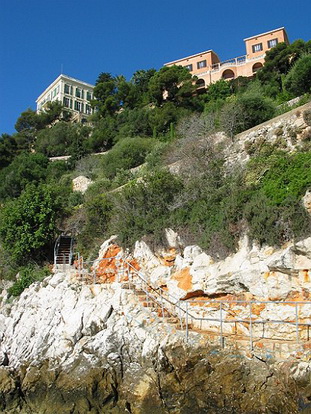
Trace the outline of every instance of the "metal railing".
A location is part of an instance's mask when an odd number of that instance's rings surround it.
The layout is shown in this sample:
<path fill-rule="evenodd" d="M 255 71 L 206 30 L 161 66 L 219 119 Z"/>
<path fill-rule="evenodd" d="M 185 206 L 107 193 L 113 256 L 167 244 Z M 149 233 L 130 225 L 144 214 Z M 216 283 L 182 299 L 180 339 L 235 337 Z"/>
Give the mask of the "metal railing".
<path fill-rule="evenodd" d="M 59 235 L 55 243 L 54 248 L 54 265 L 55 267 L 56 263 L 58 252 L 60 241 L 61 236 Z"/>
<path fill-rule="evenodd" d="M 70 246 L 69 262 L 69 265 L 71 265 L 73 261 L 73 254 L 74 256 L 73 249 L 73 245 L 74 241 L 73 237 L 71 237 Z"/>
<path fill-rule="evenodd" d="M 154 304 L 159 316 L 177 318 L 181 329 L 185 331 L 186 340 L 188 341 L 190 328 L 205 331 L 212 335 L 219 336 L 220 347 L 225 347 L 225 339 L 235 338 L 248 339 L 250 351 L 254 350 L 254 342 L 262 340 L 270 340 L 282 342 L 296 343 L 298 350 L 301 343 L 311 340 L 310 329 L 311 301 L 293 301 L 221 300 L 213 299 L 193 300 L 189 299 L 183 300 L 175 297 L 160 287 L 152 287 L 143 273 L 138 270 L 126 260 L 117 256 L 96 260 L 96 264 L 106 260 L 119 260 L 119 264 L 115 282 L 129 283 L 131 289 L 135 292 L 143 293 L 146 297 L 147 306 Z M 100 281 L 97 276 L 95 268 L 91 266 L 92 262 L 83 262 L 80 258 L 78 271 L 82 281 L 95 284 Z M 283 319 L 272 319 L 267 315 L 274 307 L 287 306 Z M 286 330 L 287 338 L 283 331 L 268 333 L 271 325 L 287 326 Z M 266 316 L 261 318 L 256 314 L 258 306 L 266 309 Z M 202 317 L 202 310 L 209 315 Z M 307 311 L 302 311 L 304 306 L 308 307 Z M 242 317 L 233 317 L 240 313 Z M 293 331 L 287 330 L 290 325 Z M 89 269 L 83 269 L 86 264 Z M 301 313 L 304 317 L 299 319 Z M 232 309 L 232 305 L 237 306 Z"/>
<path fill-rule="evenodd" d="M 71 236 L 70 238 L 69 253 L 69 255 L 64 254 L 66 253 L 61 254 L 60 251 L 61 242 L 62 238 L 66 238 L 67 237 L 62 234 L 58 236 L 54 245 L 54 266 L 61 265 L 63 266 L 63 271 L 65 271 L 67 265 L 71 266 L 73 262 L 74 253 L 73 248 L 74 240 Z"/>

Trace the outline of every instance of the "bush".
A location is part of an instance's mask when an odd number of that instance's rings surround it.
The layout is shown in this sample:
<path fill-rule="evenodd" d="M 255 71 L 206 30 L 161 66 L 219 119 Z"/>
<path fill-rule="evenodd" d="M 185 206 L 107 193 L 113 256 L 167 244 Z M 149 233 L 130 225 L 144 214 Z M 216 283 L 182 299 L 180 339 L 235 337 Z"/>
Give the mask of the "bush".
<path fill-rule="evenodd" d="M 49 275 L 50 271 L 46 268 L 41 268 L 37 267 L 30 265 L 19 270 L 19 277 L 13 285 L 13 286 L 8 289 L 9 296 L 18 296 L 27 288 L 33 283 L 37 281 L 41 281 L 42 280 Z"/>
<path fill-rule="evenodd" d="M 41 154 L 31 154 L 23 153 L 14 159 L 14 161 L 7 167 L 0 171 L 0 198 L 4 199 L 9 197 L 11 198 L 18 197 L 25 188 L 30 183 L 37 185 L 45 180 L 47 175 L 47 169 L 49 161 L 46 157 Z"/>
<path fill-rule="evenodd" d="M 84 203 L 83 208 L 79 212 L 83 217 L 83 227 L 78 229 L 79 233 L 77 237 L 77 249 L 84 255 L 88 255 L 95 245 L 100 244 L 96 242 L 100 239 L 101 243 L 106 238 L 110 236 L 107 231 L 112 214 L 114 214 L 113 205 L 110 197 L 104 194 L 97 194 Z"/>
<path fill-rule="evenodd" d="M 263 96 L 256 93 L 246 93 L 238 97 L 237 104 L 240 105 L 242 117 L 240 125 L 236 132 L 240 132 L 249 129 L 255 126 L 272 118 L 275 112 L 275 108 L 271 101 Z"/>
<path fill-rule="evenodd" d="M 28 186 L 18 199 L 11 201 L 5 205 L 1 212 L 0 221 L 0 235 L 3 246 L 7 251 L 11 253 L 13 259 L 19 262 L 24 262 L 33 257 L 37 260 L 43 253 L 45 248 L 49 246 L 49 243 L 53 241 L 56 228 L 56 220 L 57 214 L 60 210 L 60 201 L 51 188 L 45 185 L 42 185 L 37 188 L 33 186 Z"/>
<path fill-rule="evenodd" d="M 162 234 L 164 229 L 169 223 L 170 210 L 174 209 L 174 200 L 181 190 L 182 186 L 181 180 L 177 178 L 168 172 L 163 170 L 148 175 L 144 177 L 142 182 L 134 183 L 127 186 L 121 191 L 113 194 L 113 203 L 114 207 L 110 229 L 110 233 L 114 233 L 118 234 L 122 243 L 127 246 L 131 246 L 135 241 L 145 236 L 152 236 L 153 240 L 157 241 L 161 240 Z"/>
<path fill-rule="evenodd" d="M 303 114 L 303 118 L 305 123 L 309 126 L 311 126 L 311 109 L 308 109 L 304 111 Z"/>
<path fill-rule="evenodd" d="M 303 56 L 297 61 L 289 72 L 285 79 L 284 84 L 285 88 L 291 93 L 295 96 L 298 96 L 307 93 L 311 92 L 311 55 L 309 54 Z"/>
<path fill-rule="evenodd" d="M 125 138 L 120 141 L 114 146 L 112 150 L 103 157 L 102 162 L 102 171 L 105 177 L 110 179 L 114 178 L 118 170 L 128 170 L 132 168 L 136 167 L 144 162 L 146 156 L 152 149 L 156 142 L 156 141 L 149 138 Z"/>

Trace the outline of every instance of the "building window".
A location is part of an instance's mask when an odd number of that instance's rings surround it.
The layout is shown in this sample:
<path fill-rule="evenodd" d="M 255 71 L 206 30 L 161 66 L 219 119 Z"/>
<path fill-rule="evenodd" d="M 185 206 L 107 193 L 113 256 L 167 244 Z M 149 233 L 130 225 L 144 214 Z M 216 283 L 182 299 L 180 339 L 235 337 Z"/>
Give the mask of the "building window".
<path fill-rule="evenodd" d="M 207 65 L 207 64 L 206 60 L 202 60 L 204 61 L 197 62 L 197 69 L 205 68 Z"/>
<path fill-rule="evenodd" d="M 77 101 L 76 102 L 75 100 L 74 109 L 80 112 L 84 111 L 83 110 L 83 104 L 81 102 Z"/>
<path fill-rule="evenodd" d="M 268 43 L 268 47 L 269 49 L 275 47 L 278 43 L 278 39 L 276 38 L 274 39 L 272 39 L 267 42 Z"/>
<path fill-rule="evenodd" d="M 252 46 L 252 49 L 253 53 L 259 52 L 263 50 L 263 48 L 262 43 L 258 43 L 260 44 L 256 44 Z"/>
<path fill-rule="evenodd" d="M 193 69 L 193 65 L 191 64 L 187 65 L 184 67 L 190 71 L 194 70 Z"/>
<path fill-rule="evenodd" d="M 90 101 L 92 98 L 92 93 L 88 91 L 87 90 L 86 96 L 87 94 L 86 99 Z"/>
<path fill-rule="evenodd" d="M 88 104 L 86 104 L 85 107 L 85 113 L 89 115 L 92 113 L 92 109 L 90 105 Z"/>
<path fill-rule="evenodd" d="M 64 93 L 71 95 L 73 94 L 73 87 L 67 84 L 65 84 L 64 87 Z"/>
<path fill-rule="evenodd" d="M 72 108 L 72 99 L 65 97 L 63 99 L 63 103 L 65 107 L 70 108 Z"/>
<path fill-rule="evenodd" d="M 75 95 L 76 97 L 84 99 L 84 91 L 80 88 L 76 88 L 76 93 Z"/>

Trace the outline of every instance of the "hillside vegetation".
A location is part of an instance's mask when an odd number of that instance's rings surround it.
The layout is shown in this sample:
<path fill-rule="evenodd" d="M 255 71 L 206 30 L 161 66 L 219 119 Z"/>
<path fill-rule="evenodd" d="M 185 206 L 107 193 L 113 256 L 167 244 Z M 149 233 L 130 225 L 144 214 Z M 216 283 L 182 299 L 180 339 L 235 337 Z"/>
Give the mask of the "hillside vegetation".
<path fill-rule="evenodd" d="M 227 165 L 225 149 L 235 141 L 235 135 L 290 109 L 285 102 L 297 96 L 302 96 L 297 106 L 309 101 L 311 89 L 311 42 L 299 40 L 288 46 L 281 43 L 267 53 L 265 65 L 253 79 L 238 78 L 228 82 L 222 80 L 210 85 L 204 93 L 197 93 L 191 74 L 184 68 L 176 66 L 136 71 L 129 82 L 124 77 L 101 73 L 96 82 L 92 104 L 97 110 L 87 125 L 71 123 L 69 114 L 57 103 L 51 103 L 45 113 L 37 114 L 29 109 L 22 113 L 16 123 L 16 135 L 3 134 L 0 141 L 0 196 L 1 202 L 0 225 L 0 268 L 2 278 L 10 278 L 20 267 L 41 265 L 51 260 L 53 242 L 60 231 L 68 231 L 75 235 L 78 249 L 85 257 L 94 254 L 101 242 L 113 233 L 118 234 L 120 243 L 130 248 L 137 239 L 144 237 L 155 245 L 163 243 L 162 237 L 165 226 L 176 230 L 186 243 L 196 243 L 216 257 L 223 257 L 236 249 L 240 236 L 246 232 L 260 244 L 281 245 L 290 239 L 303 237 L 311 231 L 310 220 L 301 203 L 301 199 L 311 184 L 311 134 L 306 133 L 292 152 L 280 138 L 278 146 L 264 142 L 259 146 L 245 149 L 251 157 L 247 164 Z M 93 182 L 84 195 L 72 191 L 72 179 L 81 175 L 90 178 Z M 49 162 L 49 156 L 71 155 L 70 160 Z M 311 114 L 306 111 L 304 117 L 307 124 L 311 126 Z M 219 139 L 218 131 L 224 131 L 227 138 Z M 90 154 L 107 151 L 102 156 Z M 172 172 L 175 164 L 178 174 Z"/>

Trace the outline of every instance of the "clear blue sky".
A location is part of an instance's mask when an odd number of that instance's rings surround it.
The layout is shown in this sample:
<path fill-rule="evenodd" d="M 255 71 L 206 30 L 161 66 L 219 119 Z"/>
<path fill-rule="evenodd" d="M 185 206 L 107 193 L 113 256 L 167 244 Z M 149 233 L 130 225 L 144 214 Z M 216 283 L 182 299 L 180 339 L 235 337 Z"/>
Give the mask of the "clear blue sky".
<path fill-rule="evenodd" d="M 158 69 L 166 62 L 212 48 L 222 60 L 245 54 L 243 38 L 284 26 L 287 30 L 290 41 L 300 38 L 304 40 L 311 40 L 311 0 L 284 1 L 278 0 L 207 0 L 200 2 L 183 0 L 0 0 L 0 133 L 13 133 L 16 120 L 20 113 L 28 108 L 35 109 L 35 100 L 46 87 L 60 74 L 62 65 L 65 74 L 93 84 L 100 72 L 109 72 L 114 75 L 123 74 L 128 80 L 136 70 L 154 68 Z"/>

